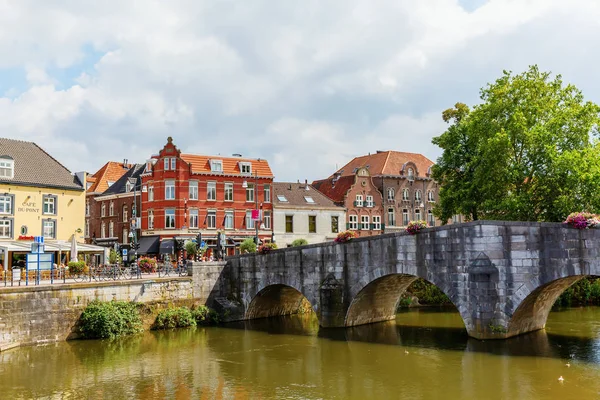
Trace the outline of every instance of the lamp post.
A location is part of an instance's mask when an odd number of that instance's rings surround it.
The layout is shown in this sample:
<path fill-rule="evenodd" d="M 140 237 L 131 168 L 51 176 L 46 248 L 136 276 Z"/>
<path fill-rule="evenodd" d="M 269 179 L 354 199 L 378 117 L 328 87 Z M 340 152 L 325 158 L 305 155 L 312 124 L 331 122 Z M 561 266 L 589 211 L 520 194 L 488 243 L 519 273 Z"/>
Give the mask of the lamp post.
<path fill-rule="evenodd" d="M 255 168 L 254 173 L 255 182 L 254 185 L 254 191 L 253 191 L 255 203 L 255 208 L 257 215 L 257 219 L 255 220 L 251 218 L 254 223 L 255 229 L 255 243 L 258 250 L 259 238 L 259 226 L 258 222 L 260 221 L 260 214 L 258 206 L 258 178 L 257 171 Z M 247 188 L 248 184 L 245 179 L 242 184 L 242 188 Z M 260 159 L 257 160 L 260 161 Z"/>

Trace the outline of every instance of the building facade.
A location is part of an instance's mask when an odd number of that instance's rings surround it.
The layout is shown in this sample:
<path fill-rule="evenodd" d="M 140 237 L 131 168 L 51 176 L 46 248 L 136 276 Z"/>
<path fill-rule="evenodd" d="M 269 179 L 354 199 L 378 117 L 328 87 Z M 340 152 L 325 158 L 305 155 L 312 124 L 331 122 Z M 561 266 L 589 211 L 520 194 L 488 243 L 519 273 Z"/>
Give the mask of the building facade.
<path fill-rule="evenodd" d="M 142 176 L 142 197 L 141 216 L 142 238 L 152 236 L 160 238 L 161 244 L 169 239 L 193 239 L 200 233 L 203 240 L 210 246 L 215 246 L 218 231 L 224 232 L 227 237 L 227 253 L 232 255 L 243 239 L 258 237 L 261 242 L 272 240 L 272 192 L 273 176 L 267 160 L 243 158 L 239 156 L 229 157 L 185 154 L 180 151 L 169 136 L 166 144 L 157 155 L 148 160 Z"/>
<path fill-rule="evenodd" d="M 278 247 L 289 247 L 295 239 L 304 239 L 310 244 L 332 241 L 346 226 L 346 212 L 345 208 L 338 206 L 331 200 L 307 183 L 294 183 L 276 182 L 272 185 L 274 189 L 273 206 L 273 234 Z"/>

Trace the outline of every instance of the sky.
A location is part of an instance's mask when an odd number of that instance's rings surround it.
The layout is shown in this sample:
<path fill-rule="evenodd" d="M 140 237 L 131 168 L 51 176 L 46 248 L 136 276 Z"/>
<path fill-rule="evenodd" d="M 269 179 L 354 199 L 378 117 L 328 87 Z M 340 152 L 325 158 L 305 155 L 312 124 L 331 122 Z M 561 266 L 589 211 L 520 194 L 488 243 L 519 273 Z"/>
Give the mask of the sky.
<path fill-rule="evenodd" d="M 600 0 L 306 0 L 302 1 L 242 0 L 46 0 L 0 0 L 0 119 L 0 136 L 36 142 L 72 171 L 96 172 L 107 160 L 143 162 L 162 148 L 169 135 L 182 152 L 224 156 L 239 153 L 247 157 L 268 159 L 277 181 L 313 180 L 325 178 L 354 157 L 383 149 L 422 153 L 435 161 L 442 151 L 430 142 L 447 128 L 440 114 L 458 101 L 473 105 L 479 101 L 479 89 L 501 76 L 503 70 L 521 72 L 534 63 L 580 88 L 588 100 L 600 103 L 600 39 Z"/>

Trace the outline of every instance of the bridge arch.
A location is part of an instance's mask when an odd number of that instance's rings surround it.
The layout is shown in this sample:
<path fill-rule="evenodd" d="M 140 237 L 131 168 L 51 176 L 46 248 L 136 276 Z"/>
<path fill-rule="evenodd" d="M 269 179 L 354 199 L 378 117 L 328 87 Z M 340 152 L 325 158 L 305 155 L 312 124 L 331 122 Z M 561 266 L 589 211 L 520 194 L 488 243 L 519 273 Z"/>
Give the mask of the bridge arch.
<path fill-rule="evenodd" d="M 307 309 L 314 310 L 314 303 L 310 302 L 305 295 L 296 288 L 285 284 L 272 284 L 266 286 L 257 292 L 248 305 L 245 314 L 245 319 L 254 319 L 295 314 L 301 312 L 306 312 Z"/>

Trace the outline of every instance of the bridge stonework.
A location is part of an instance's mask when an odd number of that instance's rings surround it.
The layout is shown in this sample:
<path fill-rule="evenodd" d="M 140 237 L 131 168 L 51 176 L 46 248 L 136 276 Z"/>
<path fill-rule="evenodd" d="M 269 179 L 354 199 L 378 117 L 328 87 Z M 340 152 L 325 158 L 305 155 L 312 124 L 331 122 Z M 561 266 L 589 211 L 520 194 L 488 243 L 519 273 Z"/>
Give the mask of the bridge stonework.
<path fill-rule="evenodd" d="M 416 278 L 423 278 L 440 288 L 458 309 L 470 336 L 481 339 L 496 338 L 501 339 L 544 328 L 547 316 L 557 297 L 568 287 L 586 275 L 600 275 L 600 230 L 578 230 L 554 223 L 477 221 L 470 223 L 426 229 L 415 236 L 399 233 L 356 239 L 344 244 L 329 243 L 277 250 L 267 255 L 244 255 L 228 258 L 226 263 L 213 263 L 208 279 L 201 264 L 193 264 L 195 287 L 208 304 L 233 310 L 232 319 L 250 319 L 295 313 L 306 297 L 316 312 L 322 327 L 346 327 L 394 319 L 401 294 Z"/>

